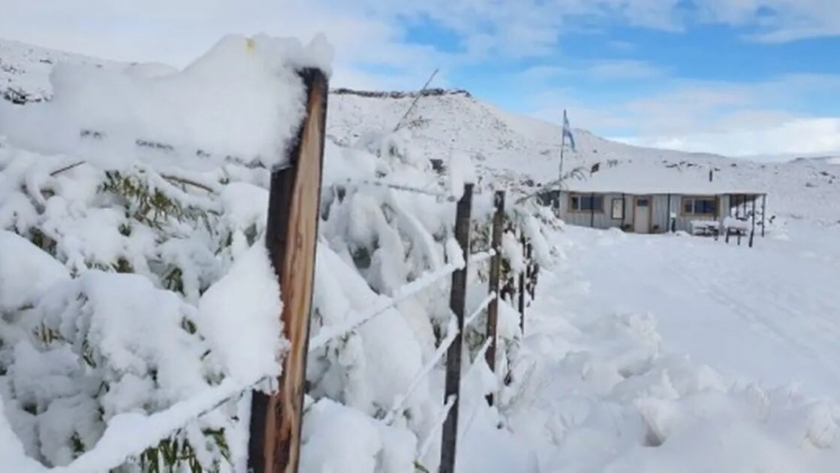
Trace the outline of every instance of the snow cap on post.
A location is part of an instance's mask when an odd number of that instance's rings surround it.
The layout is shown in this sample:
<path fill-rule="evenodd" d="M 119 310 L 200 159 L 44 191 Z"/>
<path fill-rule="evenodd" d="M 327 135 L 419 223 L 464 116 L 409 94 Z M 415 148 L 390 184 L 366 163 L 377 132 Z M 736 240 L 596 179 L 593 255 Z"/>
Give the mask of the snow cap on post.
<path fill-rule="evenodd" d="M 449 173 L 449 181 L 450 193 L 454 200 L 458 200 L 463 196 L 464 186 L 468 183 L 476 183 L 476 170 L 471 158 L 468 154 L 460 153 L 455 153 L 450 156 Z"/>
<path fill-rule="evenodd" d="M 323 35 L 317 35 L 307 46 L 294 38 L 274 38 L 263 34 L 251 38 L 235 35 L 225 36 L 206 53 L 180 71 L 168 71 L 162 67 L 110 69 L 86 65 L 58 64 L 49 76 L 53 87 L 53 100 L 21 107 L 0 103 L 0 133 L 7 136 L 11 144 L 43 153 L 78 155 L 100 168 L 115 169 L 130 166 L 137 158 L 166 165 L 177 159 L 180 167 L 214 166 L 229 158 L 270 168 L 284 165 L 285 151 L 294 139 L 305 112 L 304 84 L 297 71 L 313 67 L 330 75 L 333 51 Z M 49 137 L 43 134 L 45 127 L 50 130 Z"/>

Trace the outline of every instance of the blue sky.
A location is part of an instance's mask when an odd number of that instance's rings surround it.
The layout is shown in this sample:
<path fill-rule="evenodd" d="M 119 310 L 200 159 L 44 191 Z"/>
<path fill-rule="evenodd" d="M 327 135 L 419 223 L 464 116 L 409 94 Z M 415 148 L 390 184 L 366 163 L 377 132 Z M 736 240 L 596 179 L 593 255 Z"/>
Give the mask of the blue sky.
<path fill-rule="evenodd" d="M 833 119 L 838 115 L 837 98 L 840 91 L 840 35 L 818 35 L 782 41 L 762 41 L 753 37 L 760 30 L 755 27 L 720 24 L 699 24 L 688 22 L 677 29 L 625 25 L 618 22 L 609 25 L 589 26 L 583 26 L 561 33 L 551 51 L 535 55 L 503 55 L 470 63 L 459 64 L 447 70 L 447 83 L 468 89 L 479 97 L 510 109 L 558 121 L 564 107 L 569 110 L 574 125 L 592 129 L 602 135 L 656 143 L 658 137 L 668 141 L 668 134 L 689 135 L 708 132 L 719 134 L 744 130 L 772 130 L 791 120 L 815 118 Z M 407 41 L 434 46 L 438 50 L 453 54 L 464 52 L 463 37 L 432 21 L 413 22 L 407 29 Z M 771 153 L 775 151 L 756 144 L 735 150 L 734 154 Z M 810 151 L 808 143 L 794 144 L 779 152 Z M 840 139 L 836 138 L 829 145 L 812 151 L 840 150 Z M 710 143 L 695 149 L 733 152 Z M 672 115 L 682 115 L 670 130 L 660 122 L 671 120 Z M 665 115 L 659 119 L 644 118 L 646 104 L 650 115 Z M 624 112 L 628 119 L 614 116 Z M 664 137 L 655 136 L 660 129 Z"/>
<path fill-rule="evenodd" d="M 62 0 L 6 0 L 0 23 L 0 36 L 114 59 L 160 61 L 182 66 L 200 54 L 224 33 L 265 33 L 306 38 L 323 31 L 337 49 L 333 85 L 373 89 L 417 89 L 434 69 L 442 69 L 434 85 L 467 89 L 480 98 L 512 110 L 557 122 L 566 108 L 574 126 L 633 143 L 735 155 L 840 152 L 840 112 L 835 108 L 840 92 L 840 11 L 835 0 L 514 0 L 374 0 L 147 0 L 142 4 L 104 0 L 78 0 L 71 5 Z"/>

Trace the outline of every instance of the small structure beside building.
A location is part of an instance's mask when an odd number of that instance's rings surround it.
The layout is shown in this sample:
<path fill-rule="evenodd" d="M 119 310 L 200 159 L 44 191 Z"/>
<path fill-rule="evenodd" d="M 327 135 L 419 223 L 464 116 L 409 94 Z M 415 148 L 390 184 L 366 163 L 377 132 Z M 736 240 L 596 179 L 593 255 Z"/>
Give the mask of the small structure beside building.
<path fill-rule="evenodd" d="M 679 169 L 651 166 L 616 166 L 593 173 L 584 180 L 572 180 L 565 183 L 562 190 L 543 194 L 542 200 L 553 205 L 558 216 L 568 224 L 603 229 L 616 228 L 635 233 L 663 233 L 671 231 L 684 231 L 695 234 L 712 233 L 723 227 L 726 219 L 748 221 L 763 235 L 767 192 L 744 185 L 717 180 L 711 171 L 701 171 L 697 169 Z"/>

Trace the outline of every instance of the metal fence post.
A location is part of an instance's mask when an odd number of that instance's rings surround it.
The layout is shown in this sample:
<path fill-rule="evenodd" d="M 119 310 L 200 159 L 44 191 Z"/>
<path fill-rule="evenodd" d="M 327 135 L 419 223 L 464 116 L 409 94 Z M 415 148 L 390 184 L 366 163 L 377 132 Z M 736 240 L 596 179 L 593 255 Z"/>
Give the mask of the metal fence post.
<path fill-rule="evenodd" d="M 444 422 L 443 426 L 440 473 L 454 473 L 456 460 L 456 450 L 460 397 L 461 363 L 466 297 L 466 292 L 470 246 L 471 213 L 473 193 L 473 184 L 469 183 L 464 186 L 464 194 L 457 204 L 457 208 L 455 228 L 455 237 L 461 248 L 465 262 L 464 267 L 453 272 L 450 299 L 450 308 L 457 322 L 458 333 L 447 351 L 444 404 L 453 396 L 455 396 L 454 404 L 450 410 Z"/>

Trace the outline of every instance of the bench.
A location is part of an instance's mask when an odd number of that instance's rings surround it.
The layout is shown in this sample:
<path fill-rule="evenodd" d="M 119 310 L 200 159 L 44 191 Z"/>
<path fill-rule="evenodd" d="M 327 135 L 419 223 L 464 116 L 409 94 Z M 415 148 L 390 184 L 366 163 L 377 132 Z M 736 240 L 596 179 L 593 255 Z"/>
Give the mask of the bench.
<path fill-rule="evenodd" d="M 720 225 L 717 221 L 713 220 L 694 220 L 690 222 L 690 226 L 692 235 L 699 236 L 718 236 L 720 229 Z"/>

